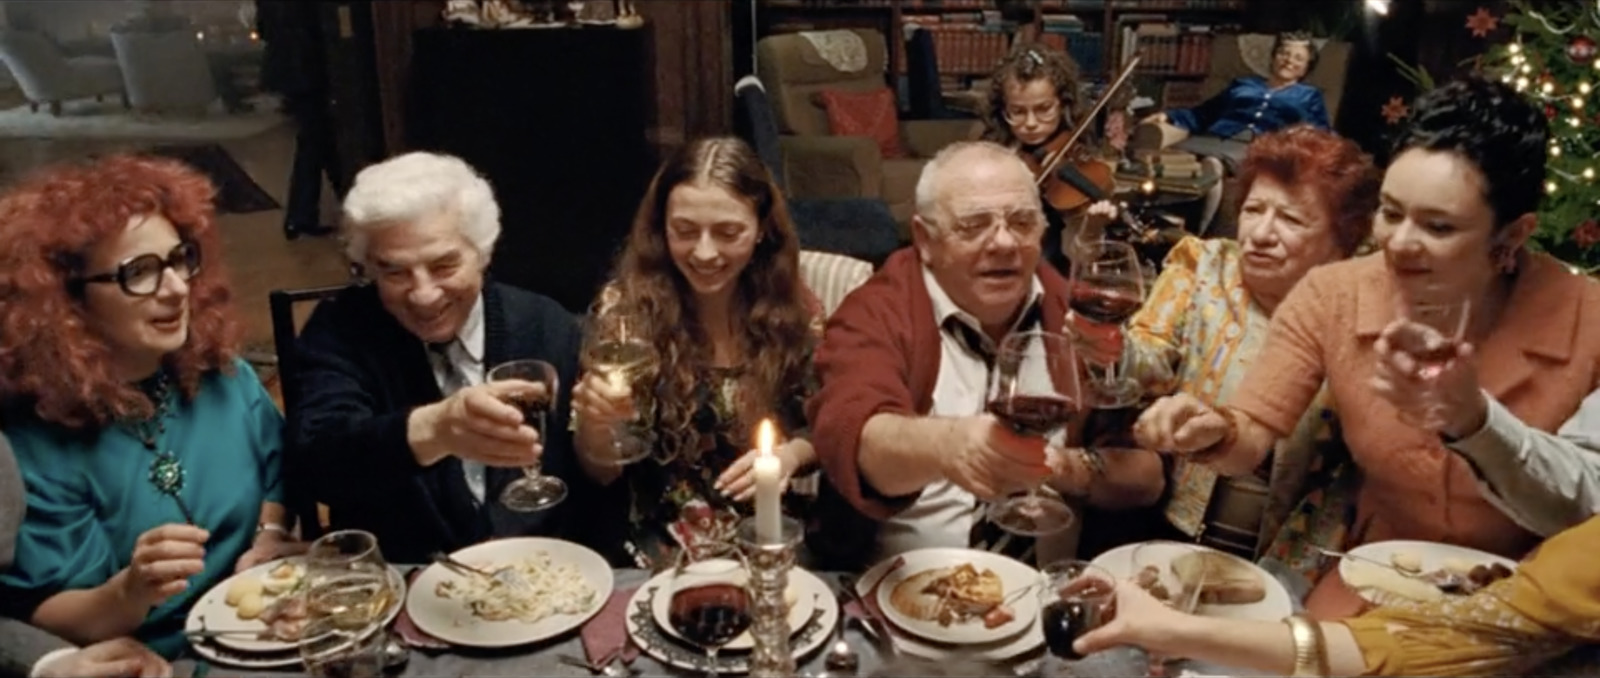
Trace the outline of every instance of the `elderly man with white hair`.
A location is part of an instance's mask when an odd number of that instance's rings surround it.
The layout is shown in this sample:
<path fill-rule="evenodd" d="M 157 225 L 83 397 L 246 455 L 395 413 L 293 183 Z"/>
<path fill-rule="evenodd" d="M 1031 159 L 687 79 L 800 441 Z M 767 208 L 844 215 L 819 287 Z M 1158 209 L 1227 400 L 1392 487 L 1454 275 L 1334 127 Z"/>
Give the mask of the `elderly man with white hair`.
<path fill-rule="evenodd" d="M 824 559 L 847 567 L 849 555 L 887 557 L 916 548 L 1000 545 L 1003 538 L 982 521 L 981 502 L 1046 481 L 1061 492 L 1104 505 L 1148 503 L 1156 496 L 1127 497 L 1115 478 L 1161 473 L 1158 458 L 1106 459 L 1103 467 L 1081 452 L 1064 455 L 1065 464 L 1048 465 L 1043 441 L 1013 434 L 992 415 L 981 413 L 996 347 L 1007 333 L 1039 329 L 1061 333 L 1068 307 L 1067 280 L 1040 259 L 1045 220 L 1033 175 L 1014 153 L 991 142 L 963 142 L 946 147 L 927 164 L 917 186 L 913 247 L 897 252 L 832 314 L 815 361 L 822 386 L 807 406 L 813 439 L 833 492 L 848 503 L 854 515 L 836 502 L 819 501 L 820 520 L 829 526 L 810 546 Z M 1067 543 L 1055 546 L 1056 556 L 1074 547 Z"/>
<path fill-rule="evenodd" d="M 556 367 L 561 385 L 575 383 L 581 334 L 575 317 L 550 298 L 486 280 L 485 274 L 500 228 L 500 212 L 489 184 L 461 159 L 415 151 L 361 170 L 343 203 L 347 255 L 364 269 L 373 284 L 353 287 L 317 307 L 297 341 L 304 368 L 296 377 L 298 399 L 289 418 L 296 465 L 317 500 L 328 506 L 332 527 L 364 529 L 378 536 L 386 557 L 397 562 L 425 562 L 434 551 L 448 552 L 489 538 L 538 534 L 563 536 L 574 499 L 541 511 L 517 512 L 500 505 L 499 493 L 529 465 L 541 463 L 545 474 L 562 478 L 575 496 L 591 489 L 577 465 L 568 428 L 569 397 L 561 388 L 544 425 L 544 440 L 503 397 L 513 385 L 484 381 L 487 369 L 512 359 L 540 359 Z"/>

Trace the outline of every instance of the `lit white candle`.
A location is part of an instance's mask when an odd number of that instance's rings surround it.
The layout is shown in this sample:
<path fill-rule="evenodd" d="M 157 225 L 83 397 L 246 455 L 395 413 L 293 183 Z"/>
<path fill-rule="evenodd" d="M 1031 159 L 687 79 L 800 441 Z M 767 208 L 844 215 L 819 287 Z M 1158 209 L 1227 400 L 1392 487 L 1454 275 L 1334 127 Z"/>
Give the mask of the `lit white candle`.
<path fill-rule="evenodd" d="M 756 536 L 763 543 L 769 544 L 782 542 L 781 514 L 782 474 L 781 461 L 773 452 L 775 433 L 771 420 L 762 420 L 758 430 L 758 454 L 753 467 L 756 488 L 755 503 Z"/>

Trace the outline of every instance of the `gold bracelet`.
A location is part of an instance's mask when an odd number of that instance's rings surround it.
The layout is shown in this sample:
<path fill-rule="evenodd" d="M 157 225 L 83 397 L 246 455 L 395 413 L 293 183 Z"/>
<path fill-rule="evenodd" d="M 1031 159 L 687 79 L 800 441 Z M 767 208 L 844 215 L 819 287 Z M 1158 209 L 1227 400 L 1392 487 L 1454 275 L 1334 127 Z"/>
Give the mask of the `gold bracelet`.
<path fill-rule="evenodd" d="M 1293 668 L 1289 676 L 1296 678 L 1322 678 L 1328 676 L 1328 664 L 1326 654 L 1325 641 L 1320 625 L 1301 615 L 1293 615 L 1284 620 L 1289 627 L 1294 645 L 1294 655 Z"/>

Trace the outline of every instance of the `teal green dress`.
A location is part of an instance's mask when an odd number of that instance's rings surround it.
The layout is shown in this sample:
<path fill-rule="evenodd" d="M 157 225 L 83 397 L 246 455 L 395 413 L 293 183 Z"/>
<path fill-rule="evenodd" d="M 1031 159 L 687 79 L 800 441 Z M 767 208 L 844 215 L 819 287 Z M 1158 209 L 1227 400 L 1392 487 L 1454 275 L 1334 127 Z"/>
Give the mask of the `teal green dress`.
<path fill-rule="evenodd" d="M 0 598 L 9 599 L 5 612 L 27 620 L 45 598 L 65 590 L 92 588 L 103 584 L 129 564 L 138 536 L 154 527 L 186 520 L 175 499 L 159 490 L 149 477 L 157 453 L 146 448 L 136 432 L 124 426 L 112 426 L 93 438 L 78 437 L 55 426 L 33 419 L 6 422 L 5 433 L 12 444 L 26 489 L 26 514 L 17 539 L 15 564 L 0 576 Z M 263 502 L 281 502 L 280 476 L 282 415 L 248 364 L 236 360 L 232 374 L 214 372 L 204 377 L 194 399 L 184 403 L 174 389 L 157 451 L 171 451 L 183 471 L 184 483 L 178 493 L 200 527 L 210 531 L 202 572 L 191 579 L 188 589 L 152 609 L 135 636 L 167 659 L 179 656 L 186 647 L 181 631 L 190 606 L 209 589 L 232 574 L 236 562 L 252 545 Z"/>

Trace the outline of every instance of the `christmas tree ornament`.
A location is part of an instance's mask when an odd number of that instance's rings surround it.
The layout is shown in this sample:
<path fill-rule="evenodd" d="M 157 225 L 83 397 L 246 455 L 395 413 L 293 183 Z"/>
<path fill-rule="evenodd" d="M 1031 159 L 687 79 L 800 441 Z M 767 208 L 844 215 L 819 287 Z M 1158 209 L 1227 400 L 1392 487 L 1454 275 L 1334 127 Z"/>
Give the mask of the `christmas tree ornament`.
<path fill-rule="evenodd" d="M 1594 59 L 1600 50 L 1595 40 L 1586 35 L 1578 35 L 1571 38 L 1566 47 L 1566 55 L 1576 64 L 1581 65 Z"/>
<path fill-rule="evenodd" d="M 1403 99 L 1399 96 L 1392 96 L 1388 101 L 1381 109 L 1381 114 L 1389 125 L 1396 125 L 1409 114 L 1409 108 Z"/>
<path fill-rule="evenodd" d="M 1466 21 L 1465 27 L 1471 32 L 1474 37 L 1483 38 L 1498 27 L 1499 18 L 1495 16 L 1485 7 L 1479 6 L 1475 13 L 1469 16 Z"/>

